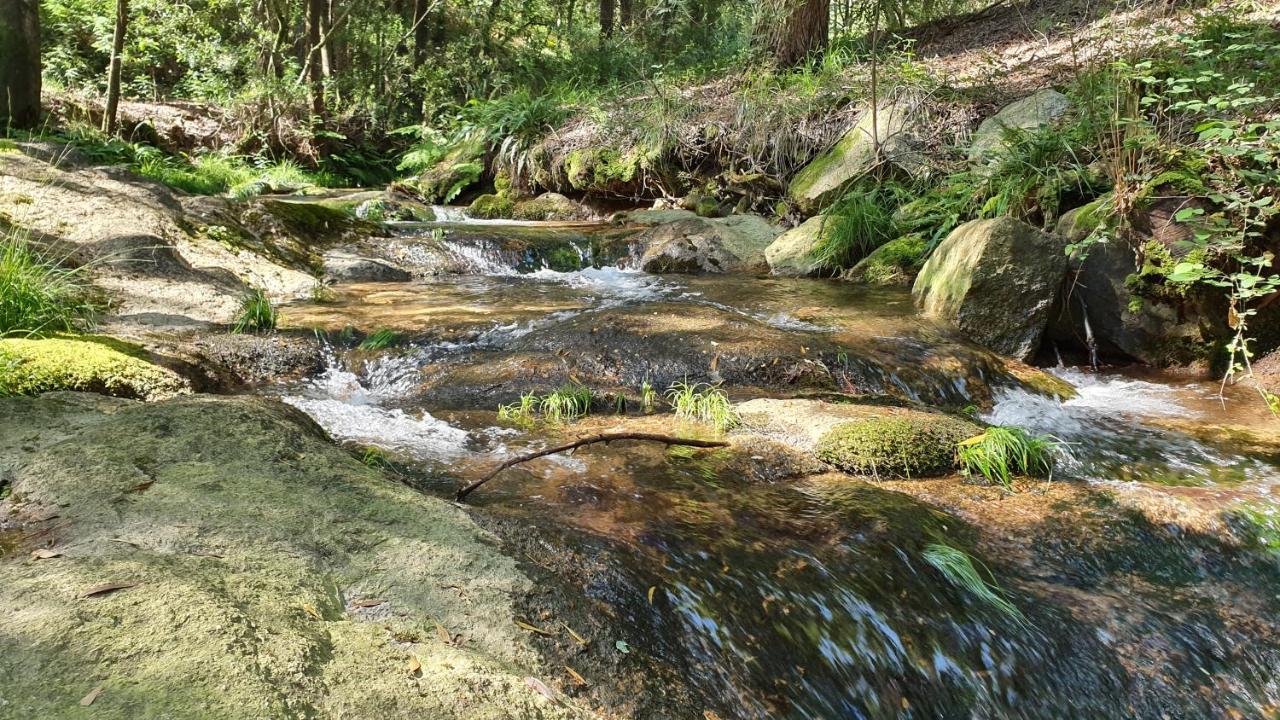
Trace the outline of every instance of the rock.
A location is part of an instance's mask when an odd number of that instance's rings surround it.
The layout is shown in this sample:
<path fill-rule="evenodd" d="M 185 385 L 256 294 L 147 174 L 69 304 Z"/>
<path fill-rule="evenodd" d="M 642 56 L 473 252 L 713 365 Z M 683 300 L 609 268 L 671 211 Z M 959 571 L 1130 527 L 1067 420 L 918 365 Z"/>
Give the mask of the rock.
<path fill-rule="evenodd" d="M 798 226 L 781 234 L 768 247 L 765 252 L 766 259 L 773 275 L 804 277 L 820 275 L 831 269 L 818 258 L 816 251 L 826 234 L 829 217 L 817 215 Z"/>
<path fill-rule="evenodd" d="M 1007 105 L 996 114 L 984 120 L 974 134 L 969 153 L 970 162 L 982 166 L 998 162 L 1007 146 L 1006 133 L 1012 130 L 1032 132 L 1050 124 L 1065 114 L 1070 108 L 1071 102 L 1064 94 L 1052 89 L 1045 89 Z"/>
<path fill-rule="evenodd" d="M 694 212 L 674 207 L 656 207 L 659 203 L 655 201 L 655 208 L 637 210 L 621 213 L 617 224 L 622 224 L 649 227 L 674 223 L 683 220 L 694 219 L 698 216 Z"/>
<path fill-rule="evenodd" d="M 511 218 L 515 208 L 515 201 L 509 198 L 494 194 L 484 194 L 475 198 L 467 209 L 467 216 L 478 219 L 498 219 Z"/>
<path fill-rule="evenodd" d="M 205 336 L 191 343 L 193 352 L 200 360 L 200 365 L 211 371 L 223 388 L 249 386 L 302 377 L 324 371 L 326 364 L 323 345 L 314 333 L 300 333 L 240 334 L 218 333 Z"/>
<path fill-rule="evenodd" d="M 896 239 L 876 249 L 844 274 L 843 279 L 857 283 L 880 286 L 908 285 L 912 283 L 923 265 L 927 242 L 919 235 L 908 235 Z"/>
<path fill-rule="evenodd" d="M 68 336 L 42 339 L 0 338 L 0 396 L 41 394 L 45 392 L 71 390 L 95 392 L 121 397 L 154 400 L 190 392 L 191 388 L 188 381 L 173 371 L 154 363 L 141 347 L 119 340 L 102 336 Z"/>
<path fill-rule="evenodd" d="M 404 270 L 377 259 L 365 257 L 343 250 L 330 250 L 323 255 L 324 275 L 335 282 L 403 282 L 411 279 L 412 275 Z"/>
<path fill-rule="evenodd" d="M 1003 354 L 1022 360 L 1036 351 L 1067 268 L 1063 239 L 1042 232 L 1020 220 L 1004 217 L 999 219 L 971 221 L 954 230 L 935 250 L 923 267 L 913 287 L 913 297 L 926 315 L 952 323 L 973 340 Z"/>
<path fill-rule="evenodd" d="M 651 228 L 635 238 L 636 244 L 645 249 L 640 264 L 643 270 L 654 273 L 717 273 L 734 272 L 753 273 L 766 271 L 768 267 L 764 252 L 778 235 L 778 230 L 762 218 L 752 215 L 738 215 L 722 219 L 690 219 Z"/>
<path fill-rule="evenodd" d="M 527 634 L 515 624 L 517 599 L 535 588 L 530 580 L 465 513 L 386 477 L 330 443 L 312 420 L 291 407 L 267 399 L 194 397 L 149 404 L 71 394 L 0 400 L 0 466 L 11 479 L 12 507 L 61 553 L 56 559 L 32 562 L 27 551 L 0 560 L 0 673 L 5 717 L 64 718 L 95 686 L 102 685 L 92 716 L 107 719 L 212 716 L 231 720 L 306 715 L 318 718 L 575 718 L 587 711 L 569 697 L 552 704 L 528 688 L 525 677 L 546 677 Z M 443 631 L 464 641 L 442 643 Z M 35 520 L 56 515 L 56 527 Z M 88 594 L 111 583 L 121 589 Z"/>
<path fill-rule="evenodd" d="M 889 478 L 945 474 L 953 470 L 956 443 L 982 433 L 978 424 L 949 415 L 897 406 L 859 403 L 833 403 L 810 399 L 756 399 L 738 405 L 737 410 L 744 425 L 796 448 L 815 454 L 818 458 L 850 473 Z"/>
<path fill-rule="evenodd" d="M 590 219 L 594 215 L 588 208 L 558 193 L 548 192 L 530 200 L 521 201 L 515 204 L 512 215 L 515 219 L 530 221 L 569 221 Z"/>
<path fill-rule="evenodd" d="M 911 175 L 918 174 L 926 167 L 924 157 L 919 148 L 925 125 L 922 103 L 916 97 L 881 103 L 873 126 L 871 110 L 864 109 L 857 124 L 852 128 L 829 150 L 819 155 L 795 176 L 788 189 L 788 196 L 804 213 L 811 214 L 818 212 L 837 199 L 852 182 L 872 169 L 877 162 L 875 139 L 879 139 L 880 159 Z"/>

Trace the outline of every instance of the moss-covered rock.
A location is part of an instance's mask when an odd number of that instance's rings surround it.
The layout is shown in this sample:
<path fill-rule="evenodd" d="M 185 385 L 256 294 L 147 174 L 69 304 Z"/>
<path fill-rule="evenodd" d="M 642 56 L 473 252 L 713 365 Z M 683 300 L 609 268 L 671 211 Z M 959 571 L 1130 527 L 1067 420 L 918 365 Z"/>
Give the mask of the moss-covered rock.
<path fill-rule="evenodd" d="M 834 427 L 819 442 L 816 449 L 818 457 L 848 473 L 878 477 L 919 477 L 946 474 L 954 469 L 956 444 L 982 432 L 974 423 L 941 414 L 918 412 L 899 412 L 894 414 L 853 421 Z"/>
<path fill-rule="evenodd" d="M 588 219 L 592 214 L 589 209 L 563 195 L 556 193 L 545 193 L 535 198 L 518 202 L 514 205 L 513 216 L 517 220 L 536 221 L 570 221 Z"/>
<path fill-rule="evenodd" d="M 512 218 L 516 203 L 510 198 L 495 194 L 485 194 L 477 197 L 467 209 L 467 216 L 479 219 L 503 219 Z"/>
<path fill-rule="evenodd" d="M 650 160 L 650 154 L 641 149 L 633 149 L 623 152 L 607 148 L 575 149 L 564 158 L 563 173 L 568 184 L 572 189 L 581 191 L 614 194 L 628 193 L 636 189 L 642 171 Z"/>
<path fill-rule="evenodd" d="M 969 160 L 979 166 L 997 162 L 1007 151 L 1009 132 L 1033 132 L 1053 122 L 1065 114 L 1071 107 L 1071 99 L 1054 89 L 1045 89 L 1006 105 L 997 114 L 984 120 L 974 134 L 969 153 Z"/>
<path fill-rule="evenodd" d="M 151 362 L 143 348 L 118 340 L 101 336 L 67 337 L 39 339 L 0 338 L 0 396 L 37 394 L 46 392 L 72 390 L 95 392 L 122 397 L 152 400 L 190 392 L 189 382 L 174 372 Z"/>
<path fill-rule="evenodd" d="M 693 218 L 651 228 L 635 237 L 635 243 L 645 249 L 640 263 L 645 272 L 662 273 L 694 273 L 761 272 L 768 269 L 765 251 L 778 235 L 778 230 L 762 218 L 751 215 L 736 215 L 721 219 Z"/>
<path fill-rule="evenodd" d="M 193 397 L 148 404 L 76 394 L 0 400 L 0 466 L 12 481 L 13 520 L 28 522 L 59 556 L 32 562 L 28 552 L 0 559 L 0 716 L 19 718 L 91 717 L 112 720 L 143 718 L 425 718 L 482 720 L 579 717 L 585 711 L 569 698 L 553 703 L 528 687 L 525 677 L 551 678 L 516 622 L 516 599 L 534 586 L 465 513 L 385 477 L 332 444 L 308 418 L 287 405 L 262 399 Z M 79 701 L 100 686 L 91 709 Z M 122 586 L 116 591 L 93 590 L 111 582 Z M 57 514 L 56 526 L 39 520 Z"/>
<path fill-rule="evenodd" d="M 820 275 L 830 270 L 829 266 L 820 259 L 817 249 L 829 233 L 831 228 L 829 217 L 822 215 L 818 215 L 778 236 L 768 247 L 764 253 L 772 273 L 776 275 L 802 277 Z"/>
<path fill-rule="evenodd" d="M 879 286 L 908 285 L 912 283 L 923 265 L 928 245 L 924 238 L 918 235 L 906 235 L 889 242 L 874 251 L 858 263 L 845 274 L 845 279 L 854 282 Z"/>

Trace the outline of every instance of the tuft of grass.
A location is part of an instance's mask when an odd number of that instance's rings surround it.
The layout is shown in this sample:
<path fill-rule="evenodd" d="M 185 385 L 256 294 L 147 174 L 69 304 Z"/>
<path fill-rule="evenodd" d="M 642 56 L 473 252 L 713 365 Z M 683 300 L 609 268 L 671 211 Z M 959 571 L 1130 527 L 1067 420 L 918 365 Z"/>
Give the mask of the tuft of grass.
<path fill-rule="evenodd" d="M 536 418 L 541 398 L 535 393 L 524 393 L 517 403 L 498 406 L 498 419 L 524 424 L 531 424 Z"/>
<path fill-rule="evenodd" d="M 401 339 L 401 335 L 393 330 L 383 328 L 371 334 L 361 342 L 358 348 L 363 351 L 375 351 L 382 350 L 394 344 L 398 343 Z"/>
<path fill-rule="evenodd" d="M 894 189 L 887 187 L 868 189 L 854 188 L 826 211 L 826 226 L 815 249 L 815 256 L 823 265 L 833 268 L 849 268 L 881 246 L 896 238 L 900 234 L 894 215 L 898 202 Z"/>
<path fill-rule="evenodd" d="M 231 330 L 235 334 L 275 330 L 279 320 L 279 314 L 263 290 L 254 288 L 242 300 L 240 313 Z"/>
<path fill-rule="evenodd" d="M 656 408 L 659 401 L 659 395 L 650 382 L 646 379 L 641 384 L 640 390 L 641 406 L 644 413 L 651 413 Z"/>
<path fill-rule="evenodd" d="M 737 412 L 725 393 L 719 387 L 708 384 L 682 382 L 675 382 L 667 391 L 667 399 L 677 417 L 706 424 L 721 432 L 735 426 L 739 420 Z"/>
<path fill-rule="evenodd" d="M 963 551 L 944 544 L 937 543 L 928 545 L 922 555 L 923 559 L 940 572 L 953 586 L 966 592 L 982 602 L 998 610 L 1007 616 L 1020 620 L 1024 617 L 1019 609 L 1006 598 L 1002 589 L 993 582 L 986 580 L 975 566 L 972 558 Z"/>
<path fill-rule="evenodd" d="M 10 228 L 0 236 L 0 336 L 34 336 L 90 329 L 97 311 L 83 278 L 83 268 L 67 268 L 55 257 L 33 245 L 21 230 Z"/>
<path fill-rule="evenodd" d="M 956 456 L 958 465 L 965 474 L 980 474 L 988 481 L 1002 486 L 1007 490 L 1011 490 L 1013 476 L 1051 477 L 1054 466 L 1055 453 L 1060 444 L 1055 438 L 1046 435 L 1034 436 L 1018 428 L 996 426 L 987 429 L 984 433 L 962 441 L 957 445 Z"/>
<path fill-rule="evenodd" d="M 524 425 L 531 424 L 540 417 L 550 423 L 557 424 L 581 418 L 589 414 L 595 399 L 594 393 L 587 387 L 578 383 L 567 384 L 544 396 L 532 392 L 523 394 L 517 403 L 499 406 L 498 415 L 500 419 Z"/>

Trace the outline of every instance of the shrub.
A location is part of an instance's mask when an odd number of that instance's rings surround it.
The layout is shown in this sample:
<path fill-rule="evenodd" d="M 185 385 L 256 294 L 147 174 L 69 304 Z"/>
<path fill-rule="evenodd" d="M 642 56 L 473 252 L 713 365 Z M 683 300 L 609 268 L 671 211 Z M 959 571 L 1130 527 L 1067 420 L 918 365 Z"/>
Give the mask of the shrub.
<path fill-rule="evenodd" d="M 816 449 L 819 458 L 849 473 L 878 477 L 912 477 L 945 474 L 954 468 L 957 444 L 977 432 L 980 428 L 971 422 L 936 413 L 906 412 L 901 414 L 869 417 L 841 424 L 831 429 L 819 442 Z"/>
<path fill-rule="evenodd" d="M 275 330 L 278 323 L 279 316 L 277 311 L 262 289 L 253 289 L 242 299 L 240 313 L 232 328 L 232 332 L 237 334 Z"/>
<path fill-rule="evenodd" d="M 983 433 L 962 441 L 957 445 L 956 458 L 961 469 L 967 475 L 976 473 L 981 475 L 989 482 L 996 483 L 1007 489 L 1012 489 L 1012 476 L 1050 477 L 1054 466 L 1054 455 L 1059 444 L 1055 439 L 1047 435 L 1033 436 L 1018 428 L 990 427 Z"/>

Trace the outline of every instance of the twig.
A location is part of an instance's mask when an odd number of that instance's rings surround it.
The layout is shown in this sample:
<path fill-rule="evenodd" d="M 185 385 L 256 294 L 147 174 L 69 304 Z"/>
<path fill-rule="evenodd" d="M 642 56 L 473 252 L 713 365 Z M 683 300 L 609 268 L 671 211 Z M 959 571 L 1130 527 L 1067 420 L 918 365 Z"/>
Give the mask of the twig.
<path fill-rule="evenodd" d="M 482 478 L 459 490 L 456 495 L 456 500 L 464 501 L 469 494 L 491 480 L 503 471 L 518 464 L 546 456 L 576 449 L 587 445 L 625 440 L 631 440 L 657 442 L 670 446 L 685 446 L 699 448 L 712 448 L 727 447 L 730 443 L 723 441 L 717 441 L 680 438 L 666 435 L 649 433 L 605 433 L 579 439 L 571 443 L 519 456 L 506 461 Z"/>

